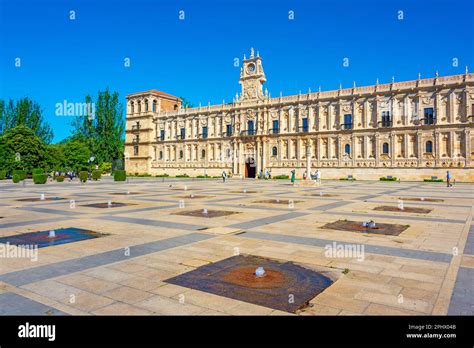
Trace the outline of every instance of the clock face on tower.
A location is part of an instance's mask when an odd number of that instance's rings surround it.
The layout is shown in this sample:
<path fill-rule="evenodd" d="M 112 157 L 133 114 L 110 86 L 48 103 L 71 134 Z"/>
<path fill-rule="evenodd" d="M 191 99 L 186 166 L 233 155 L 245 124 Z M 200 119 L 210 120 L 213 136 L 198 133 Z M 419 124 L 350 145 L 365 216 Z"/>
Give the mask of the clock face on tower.
<path fill-rule="evenodd" d="M 248 74 L 252 74 L 254 73 L 256 69 L 255 64 L 252 63 L 248 65 L 247 68 L 247 72 Z"/>

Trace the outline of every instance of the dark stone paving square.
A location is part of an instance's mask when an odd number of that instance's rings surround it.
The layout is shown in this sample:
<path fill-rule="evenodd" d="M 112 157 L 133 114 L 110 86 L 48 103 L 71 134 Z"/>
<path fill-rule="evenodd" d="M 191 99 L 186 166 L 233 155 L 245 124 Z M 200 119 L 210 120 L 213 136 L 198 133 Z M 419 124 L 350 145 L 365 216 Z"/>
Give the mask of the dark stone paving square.
<path fill-rule="evenodd" d="M 444 200 L 442 199 L 430 198 L 418 197 L 420 198 L 414 197 L 400 197 L 397 199 L 405 201 L 411 201 L 428 202 L 444 202 Z"/>
<path fill-rule="evenodd" d="M 399 207 L 391 206 L 378 206 L 373 209 L 373 210 L 378 211 L 384 211 L 395 212 L 408 213 L 427 214 L 431 212 L 432 211 L 431 209 L 412 207 L 404 207 L 404 209 L 400 209 Z"/>
<path fill-rule="evenodd" d="M 95 232 L 88 230 L 77 228 L 64 228 L 55 230 L 54 237 L 50 237 L 50 231 L 44 231 L 24 233 L 0 238 L 0 243 L 26 247 L 31 247 L 35 246 L 40 248 L 70 243 L 90 239 L 103 237 L 109 235 Z"/>
<path fill-rule="evenodd" d="M 237 255 L 218 262 L 202 266 L 194 270 L 166 280 L 165 282 L 210 293 L 221 296 L 292 313 L 307 306 L 308 302 L 332 284 L 333 281 L 326 272 L 317 272 L 290 262 L 282 262 L 254 256 Z M 263 267 L 265 271 L 264 276 L 258 277 L 255 274 L 257 267 Z"/>
<path fill-rule="evenodd" d="M 114 202 L 110 202 L 110 205 L 107 201 L 106 203 L 96 203 L 83 205 L 81 205 L 85 207 L 102 208 L 113 208 L 126 206 L 133 205 L 137 205 L 132 203 Z"/>
<path fill-rule="evenodd" d="M 194 210 L 178 212 L 173 214 L 174 215 L 179 215 L 197 217 L 208 218 L 212 218 L 226 216 L 241 213 L 239 212 L 221 210 L 201 209 L 197 209 L 199 210 Z"/>
<path fill-rule="evenodd" d="M 237 191 L 230 191 L 230 193 L 244 193 L 242 194 L 248 193 L 250 194 L 259 193 L 259 191 L 247 190 L 243 189 L 245 190 Z"/>
<path fill-rule="evenodd" d="M 0 294 L 0 315 L 12 315 L 16 316 L 29 315 L 67 315 L 67 314 L 56 309 L 17 294 L 8 292 L 6 293 Z"/>
<path fill-rule="evenodd" d="M 254 201 L 251 203 L 256 203 L 275 204 L 282 204 L 287 205 L 291 203 L 299 203 L 304 201 L 297 200 L 279 199 L 269 199 L 265 200 Z"/>
<path fill-rule="evenodd" d="M 177 198 L 186 199 L 203 199 L 216 197 L 214 196 L 198 195 L 190 194 L 185 196 L 180 196 Z"/>
<path fill-rule="evenodd" d="M 65 200 L 65 198 L 57 197 L 44 197 L 46 198 L 42 200 L 40 197 L 36 197 L 34 198 L 27 198 L 17 199 L 17 201 L 26 202 L 30 202 L 47 201 L 52 201 Z"/>
<path fill-rule="evenodd" d="M 375 228 L 364 227 L 362 222 L 346 220 L 339 220 L 334 222 L 326 224 L 320 228 L 326 229 L 330 229 L 343 231 L 356 232 L 384 235 L 390 235 L 397 236 L 404 231 L 410 226 L 406 225 L 395 224 L 381 223 L 377 223 Z"/>

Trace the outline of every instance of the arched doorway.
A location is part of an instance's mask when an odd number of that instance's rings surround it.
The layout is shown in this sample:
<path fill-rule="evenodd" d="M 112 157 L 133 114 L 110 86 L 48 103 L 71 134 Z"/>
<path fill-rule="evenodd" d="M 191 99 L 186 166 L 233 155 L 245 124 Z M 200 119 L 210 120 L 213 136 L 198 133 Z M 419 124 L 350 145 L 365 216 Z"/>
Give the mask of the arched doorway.
<path fill-rule="evenodd" d="M 256 165 L 255 161 L 253 157 L 250 157 L 246 159 L 245 166 L 245 177 L 250 178 L 255 178 L 256 176 Z"/>

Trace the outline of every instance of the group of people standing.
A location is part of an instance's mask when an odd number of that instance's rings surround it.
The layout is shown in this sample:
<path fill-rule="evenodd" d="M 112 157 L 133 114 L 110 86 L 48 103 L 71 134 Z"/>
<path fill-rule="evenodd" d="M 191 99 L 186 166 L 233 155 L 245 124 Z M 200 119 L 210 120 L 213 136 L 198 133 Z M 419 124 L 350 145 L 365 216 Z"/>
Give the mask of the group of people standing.
<path fill-rule="evenodd" d="M 314 174 L 313 175 L 310 171 L 309 176 L 311 180 L 314 180 L 320 184 L 321 182 L 321 173 L 319 169 L 318 168 Z M 291 172 L 291 183 L 294 183 L 296 178 L 296 171 L 293 169 Z M 306 180 L 308 176 L 307 172 L 305 171 L 303 174 L 303 179 Z"/>

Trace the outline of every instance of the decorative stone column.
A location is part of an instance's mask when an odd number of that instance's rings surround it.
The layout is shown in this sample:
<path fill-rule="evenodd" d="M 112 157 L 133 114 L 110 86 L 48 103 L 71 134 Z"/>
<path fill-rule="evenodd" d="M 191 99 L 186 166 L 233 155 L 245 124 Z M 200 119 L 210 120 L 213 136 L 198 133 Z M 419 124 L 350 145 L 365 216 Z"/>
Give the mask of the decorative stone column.
<path fill-rule="evenodd" d="M 434 147 L 435 167 L 438 167 L 439 165 L 440 153 L 440 140 L 439 142 L 440 135 L 439 130 L 435 130 L 434 135 Z"/>
<path fill-rule="evenodd" d="M 356 148 L 356 141 L 357 137 L 352 134 L 351 137 L 351 149 L 350 154 L 352 158 L 352 167 L 355 167 L 357 155 Z"/>
<path fill-rule="evenodd" d="M 375 166 L 378 167 L 379 167 L 380 163 L 380 134 L 377 132 L 375 135 Z"/>
<path fill-rule="evenodd" d="M 394 132 L 390 132 L 390 150 L 392 150 L 388 152 L 391 152 L 391 167 L 393 167 L 395 166 L 396 154 L 396 134 L 395 136 Z"/>
<path fill-rule="evenodd" d="M 464 141 L 465 146 L 465 150 L 466 166 L 469 167 L 471 166 L 471 139 L 470 134 L 471 130 L 467 128 L 464 131 L 465 139 L 465 143 Z"/>
<path fill-rule="evenodd" d="M 320 135 L 317 135 L 316 140 L 316 146 L 317 150 L 316 155 L 316 161 L 318 169 L 320 167 L 321 151 L 321 139 Z"/>
<path fill-rule="evenodd" d="M 450 131 L 449 134 L 450 134 L 450 138 L 449 155 L 450 159 L 453 159 L 455 150 L 455 145 L 454 147 L 455 141 L 455 133 L 454 131 Z"/>
<path fill-rule="evenodd" d="M 422 149 L 422 133 L 421 131 L 417 131 L 417 153 L 418 163 L 418 167 L 421 167 L 422 165 L 423 158 Z"/>
<path fill-rule="evenodd" d="M 309 139 L 307 139 L 305 140 L 306 152 L 306 180 L 312 181 L 311 180 L 311 174 L 310 176 L 311 170 L 311 144 Z"/>
<path fill-rule="evenodd" d="M 338 135 L 337 138 L 337 145 L 336 143 L 338 165 L 340 168 L 342 165 L 342 139 L 341 135 Z"/>

